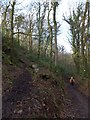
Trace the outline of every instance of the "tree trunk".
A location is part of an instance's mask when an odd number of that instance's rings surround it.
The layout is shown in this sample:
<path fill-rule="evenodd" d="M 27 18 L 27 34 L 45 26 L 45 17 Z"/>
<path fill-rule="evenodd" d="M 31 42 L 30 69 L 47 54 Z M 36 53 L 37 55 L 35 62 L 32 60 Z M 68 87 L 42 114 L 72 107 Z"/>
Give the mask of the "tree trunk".
<path fill-rule="evenodd" d="M 9 35 L 7 33 L 7 26 L 6 21 L 7 13 L 9 6 L 10 5 L 6 6 L 6 8 L 4 14 L 4 19 L 2 21 L 2 33 L 7 34 L 5 35 Z"/>
<path fill-rule="evenodd" d="M 57 41 L 57 27 L 56 16 L 56 12 L 57 2 L 54 2 L 53 5 L 53 16 L 54 28 L 54 33 L 55 45 L 55 67 L 57 64 L 58 58 L 58 54 Z"/>
<path fill-rule="evenodd" d="M 38 47 L 38 59 L 39 59 L 41 47 L 41 30 L 40 17 L 40 13 L 41 9 L 40 4 L 39 2 L 39 11 L 38 12 L 39 16 L 38 21 L 39 23 L 38 28 L 39 34 Z"/>
<path fill-rule="evenodd" d="M 19 36 L 19 27 L 18 30 L 18 47 L 20 45 Z"/>
<path fill-rule="evenodd" d="M 29 35 L 29 50 L 33 51 L 32 50 L 32 20 L 30 20 L 30 26 L 29 30 L 30 28 Z"/>
<path fill-rule="evenodd" d="M 87 70 L 87 58 L 85 56 L 85 48 L 84 50 L 85 45 L 84 41 L 85 37 L 84 36 L 84 32 L 85 28 L 84 28 L 86 16 L 87 10 L 87 4 L 89 3 L 86 2 L 85 10 L 84 15 L 82 19 L 82 24 L 81 37 L 81 48 L 82 62 L 82 69 L 84 74 L 86 74 Z M 85 71 L 85 72 L 84 73 L 84 71 Z"/>
<path fill-rule="evenodd" d="M 52 33 L 53 35 L 52 30 L 52 26 L 50 24 L 50 19 L 49 19 L 51 8 L 48 12 L 48 23 L 50 35 L 50 58 L 52 62 L 52 40 L 53 36 Z"/>
<path fill-rule="evenodd" d="M 14 13 L 15 1 L 13 1 L 11 13 L 11 42 L 13 46 L 13 25 Z"/>
<path fill-rule="evenodd" d="M 11 54 L 11 61 L 13 61 L 13 49 L 14 45 L 13 40 L 13 28 L 14 30 L 13 25 L 14 13 L 15 2 L 14 0 L 12 4 L 11 17 L 11 49 L 12 47 Z"/>

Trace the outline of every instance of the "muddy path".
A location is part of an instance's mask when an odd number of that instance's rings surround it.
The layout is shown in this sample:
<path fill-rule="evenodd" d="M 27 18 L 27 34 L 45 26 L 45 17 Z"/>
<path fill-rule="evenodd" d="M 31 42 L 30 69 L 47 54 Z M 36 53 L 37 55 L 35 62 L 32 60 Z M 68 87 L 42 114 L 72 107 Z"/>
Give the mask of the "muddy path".
<path fill-rule="evenodd" d="M 66 99 L 64 109 L 65 109 L 64 112 L 64 117 L 68 118 L 66 117 L 77 118 L 89 118 L 90 117 L 89 114 L 89 102 L 88 97 L 87 97 L 79 92 L 77 89 L 77 85 L 71 86 L 73 85 L 70 85 L 67 81 L 65 85 L 66 91 Z"/>
<path fill-rule="evenodd" d="M 39 117 L 48 118 L 59 117 L 59 111 L 54 100 L 56 98 L 53 98 L 52 93 L 54 94 L 57 93 L 59 94 L 55 96 L 59 98 L 58 104 L 60 103 L 61 95 L 57 87 L 54 88 L 49 81 L 41 81 L 40 83 L 40 78 L 38 82 L 33 81 L 32 78 L 31 74 L 26 70 L 23 70 L 23 73 L 18 77 L 15 79 L 11 89 L 6 90 L 8 91 L 3 91 L 2 102 L 2 117 L 5 118 L 41 118 Z M 50 91 L 47 89 L 50 88 Z M 57 91 L 59 92 L 56 92 Z"/>
<path fill-rule="evenodd" d="M 14 115 L 18 117 L 17 113 L 18 113 L 20 114 L 18 115 L 23 114 L 22 111 L 21 107 L 22 108 L 21 102 L 22 104 L 22 101 L 24 105 L 25 104 L 25 100 L 29 97 L 28 96 L 32 97 L 30 95 L 30 91 L 32 90 L 34 86 L 33 87 L 32 80 L 30 74 L 26 71 L 25 71 L 16 79 L 15 79 L 13 84 L 14 84 L 12 88 L 12 89 L 9 90 L 4 92 L 3 94 L 2 101 L 2 106 L 3 104 L 2 109 L 2 117 L 9 118 L 9 117 L 13 117 Z"/>
<path fill-rule="evenodd" d="M 59 117 L 64 118 L 86 118 L 90 117 L 88 111 L 89 111 L 88 106 L 89 108 L 88 99 L 88 98 L 80 93 L 77 89 L 77 86 L 72 86 L 67 82 L 66 81 L 65 87 L 65 91 L 66 91 L 65 95 L 64 104 L 64 108 L 63 112 L 59 113 L 59 111 L 56 106 L 52 97 L 52 93 L 56 96 L 59 103 L 60 105 L 60 102 L 64 102 L 62 101 L 64 100 L 60 101 L 61 97 L 61 94 L 57 88 L 57 86 L 51 86 L 53 85 L 49 81 L 44 81 L 40 82 L 40 77 L 39 80 L 36 84 L 32 79 L 31 73 L 24 69 L 23 68 L 23 73 L 22 73 L 17 77 L 14 80 L 12 88 L 7 90 L 4 93 L 3 91 L 2 102 L 2 117 L 5 118 L 39 118 L 37 117 L 55 118 Z M 50 86 L 51 93 L 49 93 L 49 88 Z M 62 112 L 62 110 L 60 107 L 59 108 Z"/>

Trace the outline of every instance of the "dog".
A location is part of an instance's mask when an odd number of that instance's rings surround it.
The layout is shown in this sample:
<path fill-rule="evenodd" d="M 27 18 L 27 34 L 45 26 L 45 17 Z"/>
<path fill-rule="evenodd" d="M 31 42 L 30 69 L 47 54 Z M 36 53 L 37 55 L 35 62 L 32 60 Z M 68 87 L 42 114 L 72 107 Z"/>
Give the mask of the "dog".
<path fill-rule="evenodd" d="M 73 77 L 71 77 L 69 82 L 70 82 L 71 85 L 74 85 L 75 83 L 75 81 Z"/>

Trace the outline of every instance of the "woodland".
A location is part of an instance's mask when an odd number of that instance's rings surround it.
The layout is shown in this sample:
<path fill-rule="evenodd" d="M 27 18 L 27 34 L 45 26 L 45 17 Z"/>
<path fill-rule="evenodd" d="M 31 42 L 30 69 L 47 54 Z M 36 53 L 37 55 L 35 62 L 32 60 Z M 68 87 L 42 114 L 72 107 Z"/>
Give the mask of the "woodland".
<path fill-rule="evenodd" d="M 76 8 L 71 10 L 68 16 L 63 13 L 63 19 L 69 26 L 69 34 L 68 41 L 72 49 L 72 53 L 68 53 L 63 45 L 58 45 L 58 36 L 62 34 L 61 29 L 61 21 L 57 21 L 57 10 L 60 6 L 63 0 L 59 1 L 43 1 L 30 2 L 25 8 L 21 7 L 22 2 L 15 0 L 10 1 L 8 0 L 0 0 L 0 9 L 1 23 L 0 30 L 2 38 L 2 45 L 0 45 L 0 49 L 2 48 L 1 52 L 2 56 L 2 117 L 5 118 L 56 118 L 60 117 L 61 118 L 89 118 L 89 113 L 87 107 L 89 106 L 87 100 L 89 96 L 90 98 L 89 91 L 90 69 L 90 4 L 88 0 L 85 3 L 81 2 L 77 4 Z M 75 80 L 75 86 L 70 86 L 69 79 L 73 76 Z M 27 11 L 25 12 L 26 7 Z"/>

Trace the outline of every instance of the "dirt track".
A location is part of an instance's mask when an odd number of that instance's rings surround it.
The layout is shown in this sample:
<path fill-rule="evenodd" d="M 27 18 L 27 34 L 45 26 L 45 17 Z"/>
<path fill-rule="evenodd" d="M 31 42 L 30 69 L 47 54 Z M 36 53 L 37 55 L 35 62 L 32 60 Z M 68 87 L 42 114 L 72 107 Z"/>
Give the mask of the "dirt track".
<path fill-rule="evenodd" d="M 40 93 L 41 91 L 38 87 L 34 85 L 30 74 L 26 71 L 24 71 L 19 77 L 14 80 L 15 82 L 13 88 L 9 91 L 5 92 L 5 96 L 3 93 L 3 107 L 2 112 L 3 112 L 2 116 L 6 118 L 6 117 L 17 118 L 15 117 L 25 118 L 29 118 L 34 116 L 34 114 L 39 114 L 37 115 L 43 117 L 44 114 L 47 114 L 47 118 L 48 117 L 55 117 L 55 113 L 56 115 L 57 113 L 56 109 L 54 109 L 55 106 L 53 104 L 51 100 L 51 96 L 50 98 L 48 98 L 46 92 L 45 94 L 43 92 L 42 94 Z M 62 117 L 65 118 L 88 118 L 88 99 L 84 96 L 78 91 L 77 90 L 76 86 L 71 86 L 71 85 L 67 83 L 65 84 L 66 92 L 66 96 L 65 100 L 64 109 Z M 45 95 L 45 97 L 47 97 L 48 101 L 48 107 L 46 110 L 45 106 L 46 107 L 43 99 L 41 98 L 45 98 L 42 96 Z M 48 113 L 47 112 L 47 110 L 51 110 Z M 36 115 L 35 117 L 37 117 Z"/>
<path fill-rule="evenodd" d="M 67 116 L 65 117 L 78 118 L 86 118 L 90 117 L 89 114 L 88 110 L 89 112 L 88 105 L 89 107 L 88 102 L 88 98 L 82 94 L 78 91 L 76 85 L 73 86 L 68 83 L 66 83 L 65 86 L 67 91 L 66 95 L 66 99 L 65 110 L 64 112 L 65 116 L 63 117 Z"/>
<path fill-rule="evenodd" d="M 60 115 L 58 109 L 57 109 L 53 100 L 53 98 L 50 93 L 49 95 L 49 90 L 47 91 L 44 89 L 48 89 L 51 84 L 49 86 L 49 81 L 45 81 L 45 83 L 44 85 L 44 81 L 43 81 L 40 83 L 40 79 L 39 78 L 39 82 L 35 83 L 35 81 L 34 83 L 29 72 L 24 70 L 22 74 L 14 80 L 14 83 L 11 90 L 5 91 L 3 94 L 3 105 L 2 114 L 3 118 L 35 118 L 46 117 L 46 118 L 56 117 Z M 61 97 L 61 95 L 60 92 L 55 87 L 54 91 L 58 91 L 53 94 L 58 93 L 59 95 L 56 94 L 56 97 L 59 96 Z M 53 87 L 51 86 L 52 88 L 50 89 L 53 89 Z M 59 100 L 60 102 L 60 98 L 58 98 Z M 40 85 L 39 87 L 39 83 Z M 48 84 L 48 88 L 47 86 Z M 46 84 L 46 87 L 45 85 Z"/>

